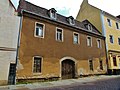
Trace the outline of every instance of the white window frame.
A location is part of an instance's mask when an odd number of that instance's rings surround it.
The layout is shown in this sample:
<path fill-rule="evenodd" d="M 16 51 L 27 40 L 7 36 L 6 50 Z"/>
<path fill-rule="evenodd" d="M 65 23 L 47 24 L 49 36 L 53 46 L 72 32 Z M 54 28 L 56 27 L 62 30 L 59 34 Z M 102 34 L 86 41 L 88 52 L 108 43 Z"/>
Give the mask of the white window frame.
<path fill-rule="evenodd" d="M 44 38 L 45 28 L 45 24 L 44 23 L 36 22 L 35 21 L 35 26 L 34 37 L 43 38 Z M 41 36 L 37 36 L 36 33 L 37 24 L 39 24 L 43 25 L 43 35 Z"/>
<path fill-rule="evenodd" d="M 98 39 L 97 40 L 97 48 L 98 48 L 102 48 L 102 44 L 101 39 Z M 100 41 L 100 47 L 99 46 L 98 40 Z"/>
<path fill-rule="evenodd" d="M 91 36 L 87 36 L 87 46 L 89 47 L 92 47 L 92 38 Z M 88 37 L 90 37 L 91 39 L 91 45 L 89 46 L 88 43 Z"/>
<path fill-rule="evenodd" d="M 87 26 L 89 31 L 92 31 L 92 27 L 89 23 Z"/>
<path fill-rule="evenodd" d="M 63 42 L 64 41 L 63 30 L 62 28 L 56 27 L 56 31 L 55 35 L 56 37 L 56 41 Z M 62 40 L 58 40 L 57 37 L 57 31 L 58 29 L 62 31 Z"/>
<path fill-rule="evenodd" d="M 50 10 L 50 17 L 51 19 L 55 19 L 56 21 L 57 16 L 56 12 L 55 12 L 52 10 Z M 55 16 L 54 18 L 52 14 L 56 15 Z"/>
<path fill-rule="evenodd" d="M 34 56 L 32 62 L 32 71 L 33 75 L 42 74 L 43 61 L 43 57 L 41 56 Z M 34 65 L 34 58 L 36 57 L 41 58 L 41 72 L 35 72 L 33 71 Z"/>
<path fill-rule="evenodd" d="M 80 44 L 79 35 L 79 33 L 75 32 L 73 32 L 73 43 L 76 44 Z M 75 43 L 74 41 L 74 37 L 76 33 L 78 36 L 78 43 Z"/>

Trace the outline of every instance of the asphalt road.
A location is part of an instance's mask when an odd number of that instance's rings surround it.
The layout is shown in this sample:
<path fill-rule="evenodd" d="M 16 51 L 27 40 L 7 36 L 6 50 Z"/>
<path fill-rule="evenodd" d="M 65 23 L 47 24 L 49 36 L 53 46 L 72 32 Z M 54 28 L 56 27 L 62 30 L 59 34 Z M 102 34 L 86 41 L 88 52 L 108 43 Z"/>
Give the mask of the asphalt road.
<path fill-rule="evenodd" d="M 120 90 L 120 77 L 118 78 L 111 79 L 105 80 L 100 80 L 93 82 L 78 83 L 75 83 L 71 85 L 64 86 L 60 86 L 52 87 L 44 88 L 32 89 L 35 90 Z"/>

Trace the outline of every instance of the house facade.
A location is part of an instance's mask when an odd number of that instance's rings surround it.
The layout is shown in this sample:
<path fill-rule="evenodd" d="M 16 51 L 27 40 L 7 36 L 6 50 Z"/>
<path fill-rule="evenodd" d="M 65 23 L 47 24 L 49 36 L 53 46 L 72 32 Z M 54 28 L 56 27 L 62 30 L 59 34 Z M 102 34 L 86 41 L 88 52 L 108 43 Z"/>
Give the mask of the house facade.
<path fill-rule="evenodd" d="M 88 3 L 88 0 L 84 0 L 82 4 L 81 5 L 80 9 L 76 18 L 79 21 L 85 21 L 83 20 L 87 19 L 99 30 L 101 31 L 99 32 L 103 32 L 102 33 L 106 38 L 106 44 L 108 61 L 108 73 L 111 74 L 120 74 L 120 33 L 119 35 L 120 31 L 120 20 L 119 18 L 112 15 L 102 10 L 98 9 L 98 8 L 93 6 Z"/>
<path fill-rule="evenodd" d="M 58 78 L 65 79 L 78 77 L 81 75 L 101 74 L 105 74 L 106 72 L 107 67 L 106 62 L 106 56 L 105 37 L 87 20 L 83 21 L 82 23 L 75 20 L 72 16 L 68 17 L 63 16 L 57 13 L 57 11 L 53 8 L 52 8 L 48 10 L 44 8 L 35 5 L 31 3 L 24 0 L 20 0 L 18 8 L 19 14 L 22 19 L 22 24 L 20 41 L 19 56 L 19 64 L 22 68 L 18 70 L 17 71 L 17 80 L 33 79 L 52 78 Z"/>
<path fill-rule="evenodd" d="M 16 61 L 16 55 L 17 45 L 17 41 L 19 29 L 19 18 L 17 17 L 15 8 L 10 0 L 1 0 L 0 3 L 0 85 L 11 83 L 14 83 L 16 67 L 15 65 Z"/>

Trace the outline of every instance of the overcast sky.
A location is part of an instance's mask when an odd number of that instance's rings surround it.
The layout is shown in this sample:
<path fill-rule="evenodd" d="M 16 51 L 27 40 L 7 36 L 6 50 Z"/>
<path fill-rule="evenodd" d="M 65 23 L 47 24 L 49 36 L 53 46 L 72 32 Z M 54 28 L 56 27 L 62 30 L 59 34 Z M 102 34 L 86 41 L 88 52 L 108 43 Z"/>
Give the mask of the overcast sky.
<path fill-rule="evenodd" d="M 41 7 L 43 7 L 47 9 L 54 8 L 58 11 L 56 12 L 65 16 L 73 16 L 75 19 L 80 8 L 80 6 L 83 0 L 25 0 L 28 1 Z M 103 10 L 115 16 L 120 15 L 120 0 L 89 0 L 89 3 L 94 6 Z M 19 0 L 10 0 L 14 3 L 15 7 L 17 7 Z"/>

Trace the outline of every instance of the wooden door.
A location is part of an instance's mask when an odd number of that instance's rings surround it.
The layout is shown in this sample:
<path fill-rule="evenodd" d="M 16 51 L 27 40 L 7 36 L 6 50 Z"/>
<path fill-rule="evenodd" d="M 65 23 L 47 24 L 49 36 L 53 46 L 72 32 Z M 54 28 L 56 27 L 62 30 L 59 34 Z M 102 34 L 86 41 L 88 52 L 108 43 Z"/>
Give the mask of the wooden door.
<path fill-rule="evenodd" d="M 62 61 L 62 79 L 70 79 L 75 77 L 75 62 L 71 60 L 67 59 L 67 60 Z"/>

